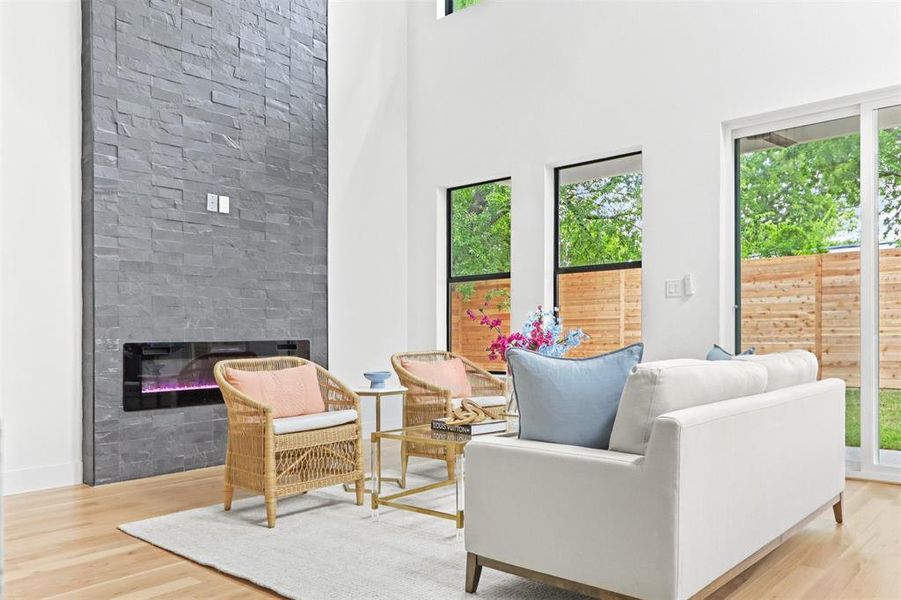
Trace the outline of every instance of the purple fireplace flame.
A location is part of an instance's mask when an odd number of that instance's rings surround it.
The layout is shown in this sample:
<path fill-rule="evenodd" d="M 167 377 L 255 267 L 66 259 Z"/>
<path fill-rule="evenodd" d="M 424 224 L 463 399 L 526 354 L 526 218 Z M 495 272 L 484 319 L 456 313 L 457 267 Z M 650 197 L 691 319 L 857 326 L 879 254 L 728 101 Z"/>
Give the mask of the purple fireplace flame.
<path fill-rule="evenodd" d="M 218 385 L 214 382 L 189 383 L 173 382 L 146 382 L 146 386 L 142 386 L 141 394 L 145 394 L 199 390 L 218 389 Z"/>

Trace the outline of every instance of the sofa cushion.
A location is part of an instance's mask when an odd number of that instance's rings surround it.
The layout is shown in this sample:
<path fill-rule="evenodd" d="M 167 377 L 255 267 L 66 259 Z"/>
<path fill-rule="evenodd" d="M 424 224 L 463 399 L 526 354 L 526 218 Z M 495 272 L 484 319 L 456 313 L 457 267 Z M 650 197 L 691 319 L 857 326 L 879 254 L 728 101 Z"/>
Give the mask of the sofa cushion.
<path fill-rule="evenodd" d="M 721 360 L 729 360 L 736 356 L 726 350 L 717 344 L 715 344 L 707 354 L 706 360 L 712 361 Z M 737 356 L 753 355 L 756 351 L 754 347 L 751 347 L 738 354 Z"/>
<path fill-rule="evenodd" d="M 406 359 L 401 361 L 403 367 L 413 375 L 433 385 L 449 390 L 452 397 L 469 397 L 472 393 L 471 385 L 465 371 L 465 366 L 462 360 L 457 357 L 449 360 L 437 361 L 421 361 Z"/>
<path fill-rule="evenodd" d="M 461 398 L 452 398 L 452 407 L 457 408 L 461 406 L 464 399 L 468 399 L 473 401 L 478 405 L 482 407 L 494 407 L 504 405 L 507 399 L 503 396 L 473 396 L 475 397 Z"/>
<path fill-rule="evenodd" d="M 306 415 L 273 419 L 273 432 L 277 435 L 307 431 L 326 428 L 353 422 L 357 420 L 357 411 L 352 409 L 344 409 L 346 410 L 329 411 Z"/>
<path fill-rule="evenodd" d="M 793 350 L 785 352 L 744 356 L 736 356 L 735 359 L 761 365 L 767 370 L 768 378 L 766 391 L 770 391 L 816 381 L 819 367 L 816 355 L 804 350 Z"/>
<path fill-rule="evenodd" d="M 519 410 L 519 436 L 523 439 L 603 449 L 607 447 L 620 396 L 630 369 L 640 361 L 643 353 L 643 345 L 638 343 L 604 355 L 582 359 L 571 359 L 551 357 L 520 349 L 512 349 L 507 352 L 506 358 L 511 369 Z"/>
<path fill-rule="evenodd" d="M 681 409 L 761 393 L 765 390 L 767 383 L 767 369 L 753 363 L 735 360 L 723 361 L 711 361 L 691 359 L 674 359 L 636 365 L 628 376 L 616 416 L 610 440 L 610 450 L 636 454 L 645 454 L 654 421 L 662 414 Z"/>
<path fill-rule="evenodd" d="M 229 368 L 225 369 L 225 379 L 235 388 L 253 400 L 272 407 L 272 418 L 289 417 L 324 412 L 325 408 L 319 384 L 316 366 L 309 362 L 301 366 L 269 371 L 248 371 Z"/>

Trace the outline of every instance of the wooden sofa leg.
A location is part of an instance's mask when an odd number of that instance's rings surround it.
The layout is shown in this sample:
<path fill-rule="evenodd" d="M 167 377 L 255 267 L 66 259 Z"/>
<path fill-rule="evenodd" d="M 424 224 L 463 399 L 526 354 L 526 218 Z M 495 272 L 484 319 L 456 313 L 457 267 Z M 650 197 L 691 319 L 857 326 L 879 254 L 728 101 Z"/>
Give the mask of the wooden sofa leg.
<path fill-rule="evenodd" d="M 468 593 L 476 593 L 479 584 L 482 568 L 482 567 L 478 562 L 478 556 L 473 553 L 467 553 L 465 591 Z"/>
<path fill-rule="evenodd" d="M 839 500 L 832 506 L 833 510 L 835 521 L 839 524 L 843 523 L 843 514 L 842 499 L 842 495 L 840 495 Z"/>
<path fill-rule="evenodd" d="M 232 502 L 234 491 L 234 486 L 227 484 L 225 484 L 224 489 L 224 511 L 230 511 L 232 506 Z"/>

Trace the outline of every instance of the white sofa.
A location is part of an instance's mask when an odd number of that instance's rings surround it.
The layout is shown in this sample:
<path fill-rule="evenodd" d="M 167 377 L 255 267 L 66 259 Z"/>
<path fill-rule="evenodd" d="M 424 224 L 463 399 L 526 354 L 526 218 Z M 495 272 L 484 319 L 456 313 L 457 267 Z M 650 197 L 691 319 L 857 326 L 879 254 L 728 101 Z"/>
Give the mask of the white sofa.
<path fill-rule="evenodd" d="M 844 485 L 844 381 L 832 379 L 787 387 L 667 412 L 653 419 L 644 455 L 498 437 L 475 438 L 466 448 L 466 506 L 467 592 L 476 592 L 482 567 L 498 569 L 598 597 L 606 591 L 634 598 L 677 599 L 706 596 L 765 555 L 821 511 L 832 506 L 836 520 L 841 523 L 841 496 Z"/>

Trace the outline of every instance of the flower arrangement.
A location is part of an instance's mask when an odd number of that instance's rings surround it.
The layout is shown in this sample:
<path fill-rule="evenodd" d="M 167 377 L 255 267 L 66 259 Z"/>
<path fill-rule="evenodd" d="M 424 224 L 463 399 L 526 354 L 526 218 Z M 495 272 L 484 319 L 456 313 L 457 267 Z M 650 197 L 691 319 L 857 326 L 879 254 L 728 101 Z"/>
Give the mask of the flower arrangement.
<path fill-rule="evenodd" d="M 562 320 L 559 316 L 559 309 L 545 310 L 539 305 L 537 309 L 529 314 L 521 330 L 505 334 L 501 328 L 502 321 L 498 318 L 492 318 L 486 314 L 483 308 L 479 308 L 477 313 L 471 309 L 467 309 L 466 313 L 469 318 L 494 331 L 497 335 L 487 349 L 489 360 L 505 360 L 505 353 L 510 348 L 524 348 L 547 356 L 562 357 L 570 350 L 578 346 L 589 336 L 580 329 L 574 329 L 565 334 L 563 332 Z"/>

